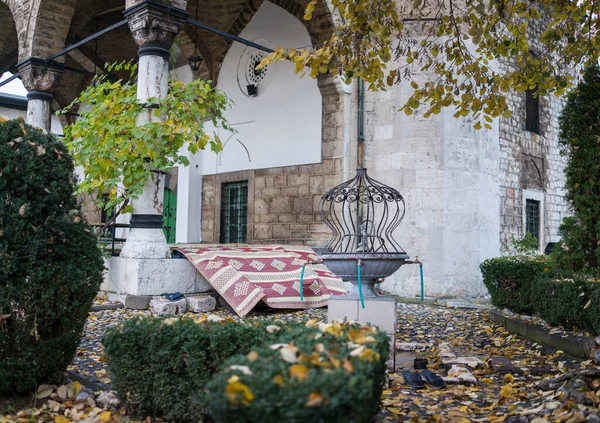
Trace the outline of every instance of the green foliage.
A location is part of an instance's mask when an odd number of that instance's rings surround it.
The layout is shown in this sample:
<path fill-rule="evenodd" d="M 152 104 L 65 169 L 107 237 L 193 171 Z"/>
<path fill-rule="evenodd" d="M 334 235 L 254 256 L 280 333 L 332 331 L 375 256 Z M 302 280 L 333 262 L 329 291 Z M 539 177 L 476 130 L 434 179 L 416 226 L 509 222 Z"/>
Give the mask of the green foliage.
<path fill-rule="evenodd" d="M 512 247 L 518 255 L 539 255 L 538 248 L 539 244 L 537 238 L 532 235 L 531 233 L 527 232 L 523 238 L 519 239 L 514 239 L 512 243 Z"/>
<path fill-rule="evenodd" d="M 73 162 L 65 146 L 53 136 L 24 124 L 21 119 L 0 123 L 0 392 L 25 392 L 62 374 L 73 359 L 88 312 L 102 280 L 103 263 L 96 239 L 80 216 L 74 192 Z"/>
<path fill-rule="evenodd" d="M 531 301 L 539 315 L 550 324 L 563 326 L 566 330 L 586 330 L 595 335 L 600 334 L 600 281 L 591 279 L 583 275 L 578 275 L 567 278 L 557 272 L 547 272 L 535 279 L 531 292 Z"/>
<path fill-rule="evenodd" d="M 578 272 L 584 271 L 600 275 L 600 184 L 598 180 L 600 169 L 600 70 L 596 65 L 586 69 L 583 80 L 570 94 L 559 119 L 560 127 L 560 143 L 564 147 L 562 151 L 568 160 L 565 171 L 566 179 L 566 198 L 570 202 L 574 215 L 565 219 L 560 228 L 562 242 L 555 250 L 553 258 L 560 267 Z"/>
<path fill-rule="evenodd" d="M 192 319 L 168 319 L 149 318 L 130 320 L 117 328 L 113 328 L 107 332 L 102 341 L 106 348 L 109 369 L 112 375 L 113 387 L 130 412 L 141 417 L 158 416 L 177 422 L 196 421 L 205 410 L 203 390 L 209 379 L 225 360 L 236 354 L 248 352 L 250 348 L 275 337 L 264 330 L 264 325 L 224 323 L 197 323 Z"/>
<path fill-rule="evenodd" d="M 531 302 L 531 292 L 533 281 L 538 275 L 543 274 L 548 265 L 548 261 L 546 256 L 540 255 L 538 256 L 513 256 L 499 257 L 486 260 L 480 266 L 484 282 L 491 296 L 492 304 L 498 307 L 505 307 L 519 313 L 533 313 L 535 305 Z"/>
<path fill-rule="evenodd" d="M 296 323 L 273 325 L 263 322 L 208 322 L 204 319 L 174 318 L 166 319 L 146 318 L 130 320 L 109 330 L 103 340 L 107 353 L 109 369 L 113 377 L 113 386 L 131 414 L 142 417 L 161 416 L 169 421 L 184 422 L 198 421 L 205 412 L 207 405 L 219 421 L 282 421 L 272 419 L 288 410 L 292 422 L 303 416 L 309 416 L 311 421 L 321 421 L 321 413 L 333 413 L 324 409 L 333 406 L 336 422 L 346 415 L 346 421 L 365 421 L 377 411 L 383 383 L 387 353 L 387 337 L 382 333 L 369 332 L 371 339 L 366 339 L 358 325 L 334 331 L 331 325 L 328 333 L 322 333 L 318 328 Z M 312 383 L 292 381 L 288 368 L 290 363 L 284 363 L 276 357 L 281 352 L 268 348 L 271 344 L 292 342 L 307 356 L 317 347 L 322 352 L 310 357 L 313 361 L 302 362 Z M 351 373 L 343 359 L 349 355 L 348 335 L 353 328 L 354 342 L 374 342 L 367 351 L 348 359 L 354 369 Z M 251 367 L 256 379 L 244 379 L 235 385 L 229 386 L 232 365 L 238 363 Z M 305 406 L 308 397 L 316 388 L 328 403 L 322 410 Z M 289 385 L 283 390 L 273 383 L 274 372 L 286 371 L 281 381 Z M 237 394 L 253 398 L 248 407 L 240 407 Z M 285 391 L 287 398 L 296 398 L 293 402 L 282 407 L 279 397 L 283 393 L 274 391 Z M 244 356 L 253 349 L 259 354 L 256 358 Z M 206 386 L 212 387 L 210 398 L 206 397 Z M 352 420 L 355 415 L 363 420 Z M 298 365 L 304 355 L 300 354 Z M 214 375 L 216 380 L 208 382 Z"/>
<path fill-rule="evenodd" d="M 291 422 L 369 422 L 378 411 L 384 382 L 389 340 L 384 333 L 355 325 L 343 326 L 334 324 L 322 333 L 302 332 L 295 336 L 292 343 L 275 349 L 267 345 L 253 349 L 248 355 L 237 355 L 226 362 L 206 387 L 208 406 L 212 416 L 219 422 L 263 422 L 268 423 Z"/>
<path fill-rule="evenodd" d="M 263 65 L 278 60 L 290 59 L 295 63 L 297 73 L 307 70 L 312 77 L 321 74 L 340 75 L 346 79 L 361 78 L 368 82 L 371 90 L 382 90 L 409 80 L 414 91 L 402 108 L 407 115 L 425 103 L 424 117 L 439 113 L 443 107 L 453 107 L 456 116 L 473 116 L 475 128 L 490 128 L 494 117 L 510 117 L 512 113 L 508 107 L 507 94 L 513 90 L 522 92 L 535 88 L 539 95 L 563 95 L 568 87 L 572 85 L 574 69 L 598 62 L 600 55 L 600 33 L 596 29 L 599 18 L 593 0 L 574 2 L 543 0 L 532 2 L 521 0 L 468 0 L 464 2 L 436 0 L 432 1 L 410 0 L 398 8 L 398 2 L 387 0 L 335 0 L 331 3 L 335 20 L 332 35 L 320 45 L 301 49 L 279 49 L 264 60 Z M 306 9 L 305 19 L 311 19 L 320 2 L 311 0 Z M 415 80 L 415 75 L 427 72 L 435 75 L 420 86 Z"/>
<path fill-rule="evenodd" d="M 130 200 L 138 197 L 154 171 L 162 171 L 180 164 L 189 165 L 189 160 L 180 151 L 185 145 L 191 154 L 209 146 L 215 152 L 222 150 L 222 144 L 216 133 L 209 135 L 204 128 L 205 122 L 211 122 L 215 127 L 229 128 L 223 114 L 230 102 L 224 93 L 214 88 L 207 81 L 195 80 L 187 84 L 173 79 L 169 80 L 168 95 L 163 99 L 149 98 L 145 104 L 137 101 L 137 84 L 131 81 L 137 81 L 137 65 L 117 64 L 108 67 L 107 71 L 125 69 L 131 72 L 131 80 L 111 82 L 105 75 L 97 76 L 92 84 L 79 95 L 62 113 L 66 113 L 80 104 L 85 106 L 75 124 L 65 126 L 65 142 L 74 155 L 75 163 L 85 168 L 85 178 L 79 186 L 79 192 L 93 195 L 99 192 L 109 194 L 108 201 L 97 198 L 97 204 L 108 209 L 124 206 L 124 211 L 131 211 Z"/>

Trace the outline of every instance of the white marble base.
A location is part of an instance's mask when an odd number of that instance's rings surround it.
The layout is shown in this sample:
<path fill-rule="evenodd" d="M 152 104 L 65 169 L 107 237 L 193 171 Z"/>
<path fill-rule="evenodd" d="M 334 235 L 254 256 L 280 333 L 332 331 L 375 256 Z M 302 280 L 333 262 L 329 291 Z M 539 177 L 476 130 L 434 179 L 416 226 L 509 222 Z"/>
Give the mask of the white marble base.
<path fill-rule="evenodd" d="M 390 297 L 381 297 L 365 299 L 365 308 L 363 309 L 358 299 L 347 299 L 346 296 L 338 295 L 340 296 L 331 296 L 328 301 L 328 322 L 339 319 L 357 321 L 363 323 L 368 323 L 378 327 L 382 331 L 386 332 L 390 339 L 390 356 L 388 360 L 388 368 L 395 369 L 397 308 L 395 299 Z"/>
<path fill-rule="evenodd" d="M 105 260 L 106 271 L 104 277 L 104 281 L 100 289 L 109 293 L 124 295 L 160 295 L 167 293 L 179 292 L 183 294 L 205 292 L 213 289 L 210 285 L 188 260 L 182 259 L 130 258 L 112 257 Z"/>

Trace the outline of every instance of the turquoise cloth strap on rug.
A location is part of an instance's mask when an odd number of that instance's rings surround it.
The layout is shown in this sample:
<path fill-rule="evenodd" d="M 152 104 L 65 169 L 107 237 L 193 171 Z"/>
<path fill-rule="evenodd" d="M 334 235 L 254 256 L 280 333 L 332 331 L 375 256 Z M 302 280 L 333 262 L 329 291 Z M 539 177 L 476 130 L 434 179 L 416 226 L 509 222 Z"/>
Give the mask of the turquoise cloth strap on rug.
<path fill-rule="evenodd" d="M 306 264 L 307 263 L 303 264 L 300 277 L 300 298 L 303 302 L 304 299 L 303 290 L 303 281 L 305 272 L 305 268 Z"/>
<path fill-rule="evenodd" d="M 364 310 L 365 306 L 363 296 L 362 286 L 361 279 L 361 259 L 358 259 L 358 281 L 359 295 L 362 309 L 363 308 Z"/>

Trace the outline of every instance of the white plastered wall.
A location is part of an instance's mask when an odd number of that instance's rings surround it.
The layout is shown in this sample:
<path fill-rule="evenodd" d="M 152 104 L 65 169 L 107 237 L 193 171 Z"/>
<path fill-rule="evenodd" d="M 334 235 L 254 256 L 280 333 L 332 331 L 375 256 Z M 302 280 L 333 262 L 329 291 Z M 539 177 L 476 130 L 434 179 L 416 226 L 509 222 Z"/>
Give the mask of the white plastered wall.
<path fill-rule="evenodd" d="M 187 151 L 181 151 L 190 159 L 190 167 L 180 166 L 178 172 L 177 216 L 176 242 L 201 242 L 201 209 L 202 175 L 300 164 L 319 163 L 321 159 L 321 139 L 322 99 L 316 80 L 308 77 L 300 78 L 294 71 L 294 66 L 288 62 L 269 65 L 264 80 L 257 86 L 258 94 L 255 98 L 247 95 L 247 82 L 242 68 L 247 64 L 247 60 L 255 50 L 234 41 L 224 60 L 217 85 L 234 103 L 225 115 L 230 125 L 238 131 L 235 135 L 218 128 L 217 132 L 225 145 L 220 155 L 208 150 L 192 156 Z M 281 8 L 265 1 L 239 36 L 272 48 L 306 46 L 311 44 L 307 30 L 299 20 Z M 189 82 L 193 76 L 188 65 L 178 68 L 173 72 L 180 81 Z M 210 133 L 216 129 L 210 124 L 205 124 L 205 130 Z"/>
<path fill-rule="evenodd" d="M 26 120 L 26 111 L 20 110 L 4 107 L 0 107 L 0 116 L 10 119 L 14 119 L 20 117 Z M 63 135 L 62 125 L 59 118 L 53 115 L 51 118 L 51 132 L 59 135 Z"/>
<path fill-rule="evenodd" d="M 314 163 L 321 162 L 321 135 L 322 99 L 315 80 L 307 76 L 301 78 L 294 72 L 295 66 L 289 62 L 276 63 L 268 66 L 264 78 L 257 86 L 258 95 L 254 97 L 248 96 L 246 76 L 249 64 L 248 59 L 256 50 L 234 41 L 224 60 L 220 73 L 217 87 L 225 92 L 235 103 L 226 114 L 228 121 L 238 132 L 234 134 L 221 130 L 220 135 L 225 147 L 218 156 L 211 152 L 202 152 L 202 175 L 244 170 Z M 311 40 L 303 23 L 283 9 L 265 1 L 239 36 L 270 48 L 283 47 L 298 47 L 310 45 Z"/>

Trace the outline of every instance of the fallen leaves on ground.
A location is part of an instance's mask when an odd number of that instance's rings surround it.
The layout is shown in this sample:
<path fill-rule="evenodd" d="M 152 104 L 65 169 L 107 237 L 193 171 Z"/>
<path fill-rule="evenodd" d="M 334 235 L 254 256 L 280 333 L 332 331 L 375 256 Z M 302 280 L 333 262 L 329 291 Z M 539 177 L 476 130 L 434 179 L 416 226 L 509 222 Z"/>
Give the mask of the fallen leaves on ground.
<path fill-rule="evenodd" d="M 383 409 L 378 416 L 378 421 L 403 422 L 446 422 L 450 423 L 471 422 L 537 423 L 546 422 L 575 423 L 581 421 L 593 421 L 600 412 L 598 396 L 592 389 L 597 383 L 600 388 L 600 379 L 589 378 L 582 386 L 562 384 L 557 389 L 545 390 L 540 387 L 540 381 L 559 376 L 571 370 L 594 368 L 590 361 L 583 362 L 567 356 L 562 352 L 521 339 L 491 321 L 486 310 L 436 308 L 418 305 L 400 305 L 398 312 L 398 342 L 409 343 L 431 344 L 435 347 L 424 352 L 416 351 L 412 357 L 407 353 L 398 353 L 400 363 L 404 359 L 406 369 L 412 370 L 410 359 L 416 356 L 428 359 L 429 367 L 444 375 L 444 369 L 436 346 L 446 342 L 457 357 L 477 357 L 486 364 L 472 372 L 478 380 L 477 386 L 448 385 L 446 389 L 439 390 L 428 388 L 416 391 L 407 387 L 399 374 L 391 373 L 390 378 L 390 387 L 383 392 Z M 490 367 L 489 359 L 495 357 L 505 357 L 514 363 L 517 372 L 507 373 Z M 577 396 L 582 390 L 584 396 Z"/>
<path fill-rule="evenodd" d="M 411 353 L 398 352 L 399 359 L 410 357 L 410 370 L 414 357 L 427 358 L 429 369 L 444 375 L 438 345 L 446 343 L 456 357 L 476 357 L 485 364 L 471 371 L 478 381 L 476 386 L 448 385 L 446 389 L 438 390 L 428 388 L 418 391 L 408 388 L 399 373 L 391 373 L 389 387 L 384 390 L 381 411 L 376 418 L 376 422 L 435 422 L 458 423 L 474 422 L 533 423 L 577 423 L 586 421 L 599 421 L 590 416 L 600 413 L 600 378 L 583 376 L 551 385 L 554 389 L 541 389 L 541 381 L 566 375 L 579 370 L 596 369 L 591 362 L 574 359 L 560 351 L 521 339 L 489 320 L 487 310 L 454 309 L 400 304 L 398 312 L 398 341 L 429 346 Z M 148 311 L 130 311 L 118 309 L 90 313 L 80 347 L 70 370 L 108 387 L 110 380 L 100 339 L 108 327 L 119 324 L 130 318 L 149 315 Z M 58 387 L 52 387 L 48 400 L 41 408 L 22 411 L 12 416 L 0 417 L 0 423 L 33 421 L 62 423 L 74 421 L 87 422 L 104 422 L 129 421 L 126 416 L 98 408 L 89 404 L 77 404 L 70 400 L 62 402 L 51 397 L 58 394 Z M 325 325 L 327 309 L 283 311 L 268 309 L 254 312 L 245 319 L 264 319 L 280 325 L 290 320 L 307 321 L 307 326 L 316 326 L 334 334 L 342 333 L 338 324 Z M 351 333 L 351 341 L 357 344 L 357 353 L 364 354 L 370 341 L 367 329 Z M 519 371 L 501 372 L 490 367 L 489 359 L 501 357 L 510 360 Z M 243 401 L 252 401 L 253 395 L 233 380 L 230 389 L 233 397 Z M 306 400 L 307 407 L 327 406 L 326 397 L 315 391 Z M 284 353 L 299 366 L 311 362 L 311 356 L 296 356 L 297 352 Z M 222 318 L 236 320 L 241 319 L 224 309 L 218 309 L 212 313 Z M 353 371 L 351 363 L 347 360 L 338 364 L 349 372 Z M 303 367 L 297 367 L 293 377 L 304 378 Z M 284 388 L 284 377 L 278 374 L 273 381 Z M 204 321 L 206 315 L 187 314 Z M 277 349 L 284 348 L 288 344 L 280 344 Z"/>

